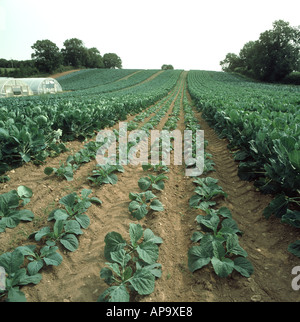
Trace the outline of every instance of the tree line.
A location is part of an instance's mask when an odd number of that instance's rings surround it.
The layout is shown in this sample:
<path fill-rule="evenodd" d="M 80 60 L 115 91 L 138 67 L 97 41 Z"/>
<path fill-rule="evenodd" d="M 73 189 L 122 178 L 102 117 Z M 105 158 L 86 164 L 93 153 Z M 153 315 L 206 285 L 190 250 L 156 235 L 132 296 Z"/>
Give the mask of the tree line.
<path fill-rule="evenodd" d="M 122 60 L 116 53 L 107 53 L 102 56 L 97 48 L 86 48 L 82 40 L 76 38 L 72 38 L 66 40 L 63 44 L 64 47 L 61 49 L 53 42 L 47 39 L 45 40 L 38 40 L 30 47 L 34 50 L 31 56 L 32 60 L 21 61 L 13 60 L 0 59 L 0 66 L 2 69 L 2 76 L 19 77 L 24 77 L 42 73 L 52 73 L 58 70 L 62 70 L 70 68 L 122 68 Z"/>
<path fill-rule="evenodd" d="M 230 72 L 236 72 L 258 80 L 269 82 L 280 82 L 293 72 L 300 72 L 300 27 L 291 27 L 289 23 L 282 20 L 278 20 L 273 23 L 273 29 L 261 33 L 259 39 L 255 41 L 250 41 L 246 43 L 240 51 L 239 55 L 232 53 L 228 53 L 225 58 L 220 63 L 223 71 Z"/>

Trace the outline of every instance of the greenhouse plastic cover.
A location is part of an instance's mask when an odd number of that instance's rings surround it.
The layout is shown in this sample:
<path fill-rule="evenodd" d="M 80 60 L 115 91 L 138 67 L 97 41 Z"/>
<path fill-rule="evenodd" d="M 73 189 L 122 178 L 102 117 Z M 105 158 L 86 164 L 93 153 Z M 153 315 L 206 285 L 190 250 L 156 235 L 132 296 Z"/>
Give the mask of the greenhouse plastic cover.
<path fill-rule="evenodd" d="M 24 82 L 30 86 L 30 88 L 34 94 L 39 94 L 52 93 L 61 92 L 62 88 L 60 84 L 55 79 L 51 78 L 21 78 L 20 80 Z"/>
<path fill-rule="evenodd" d="M 22 96 L 26 96 L 34 94 L 31 90 L 29 85 L 24 82 L 20 79 L 1 77 L 0 78 L 0 97 Z"/>

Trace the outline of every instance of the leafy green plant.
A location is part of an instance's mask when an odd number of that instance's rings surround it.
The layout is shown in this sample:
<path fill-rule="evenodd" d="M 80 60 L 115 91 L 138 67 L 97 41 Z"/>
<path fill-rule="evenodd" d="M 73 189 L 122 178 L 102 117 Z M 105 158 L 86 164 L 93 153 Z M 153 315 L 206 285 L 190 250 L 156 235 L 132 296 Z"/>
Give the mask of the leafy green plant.
<path fill-rule="evenodd" d="M 98 299 L 99 302 L 129 302 L 130 298 L 130 292 L 134 291 L 141 295 L 147 295 L 153 293 L 155 286 L 155 277 L 161 277 L 161 266 L 157 261 L 159 254 L 159 250 L 158 245 L 163 242 L 161 238 L 157 236 L 149 229 L 143 230 L 142 225 L 131 223 L 129 229 L 130 240 L 129 244 L 118 232 L 111 232 L 106 235 L 105 240 L 105 246 L 104 253 L 105 257 L 109 262 L 105 263 L 108 267 L 101 268 L 100 276 L 110 287 L 101 294 Z"/>
<path fill-rule="evenodd" d="M 36 251 L 36 245 L 28 245 L 24 246 L 21 246 L 17 248 L 25 257 L 26 255 L 29 262 L 29 263 L 27 267 L 28 272 L 30 276 L 37 274 L 44 266 L 44 264 L 49 265 L 57 266 L 60 265 L 63 259 L 61 255 L 57 252 L 58 248 L 59 247 L 53 246 L 45 246 L 38 251 Z"/>
<path fill-rule="evenodd" d="M 63 245 L 66 249 L 72 252 L 77 251 L 79 244 L 77 236 L 83 234 L 83 233 L 79 224 L 76 220 L 67 220 L 69 221 L 61 220 L 57 220 L 54 225 L 52 230 L 49 226 L 44 227 L 38 231 L 30 235 L 30 237 L 34 237 L 36 241 L 41 241 L 44 237 L 46 240 L 46 246 L 54 246 L 59 243 Z"/>
<path fill-rule="evenodd" d="M 21 290 L 20 292 L 19 286 L 30 284 L 38 284 L 42 277 L 40 274 L 27 275 L 26 268 L 22 268 L 24 261 L 24 256 L 19 249 L 16 249 L 12 252 L 5 253 L 0 256 L 0 266 L 4 268 L 7 275 L 5 281 L 5 289 L 0 291 L 0 297 L 7 296 L 6 301 L 11 302 L 25 302 L 26 300 L 25 294 Z"/>
<path fill-rule="evenodd" d="M 194 208 L 206 209 L 208 206 L 212 206 L 216 204 L 215 201 L 210 200 L 217 196 L 222 196 L 227 197 L 227 195 L 219 185 L 217 185 L 218 180 L 210 177 L 205 177 L 207 178 L 197 178 L 196 180 L 192 181 L 198 185 L 195 190 L 196 195 L 192 196 L 189 201 L 189 205 Z M 203 205 L 200 204 L 203 203 Z"/>
<path fill-rule="evenodd" d="M 118 180 L 118 178 L 115 172 L 124 172 L 124 168 L 120 165 L 111 165 L 108 164 L 104 165 L 97 165 L 95 170 L 93 170 L 91 175 L 87 178 L 93 185 L 112 184 L 116 184 Z"/>
<path fill-rule="evenodd" d="M 247 258 L 247 252 L 239 245 L 238 234 L 242 234 L 236 223 L 231 217 L 231 213 L 227 208 L 223 207 L 218 210 L 209 209 L 206 216 L 199 215 L 196 219 L 200 227 L 203 232 L 197 232 L 193 234 L 192 241 L 199 243 L 199 245 L 190 247 L 188 254 L 188 265 L 191 272 L 193 272 L 211 263 L 216 274 L 221 277 L 227 277 L 234 269 L 243 276 L 248 277 L 253 273 L 253 267 L 251 263 Z"/>
<path fill-rule="evenodd" d="M 4 232 L 6 228 L 13 228 L 17 226 L 20 221 L 30 221 L 34 218 L 34 214 L 30 210 L 24 209 L 19 209 L 25 205 L 29 202 L 32 195 L 32 190 L 25 186 L 19 186 L 16 190 L 12 190 L 9 192 L 0 195 L 0 232 Z"/>
<path fill-rule="evenodd" d="M 154 165 L 148 164 L 144 164 L 142 165 L 142 169 L 145 171 L 150 171 L 148 170 L 155 172 L 163 173 L 165 172 L 169 172 L 169 168 L 162 162 L 158 163 L 160 164 Z"/>
<path fill-rule="evenodd" d="M 90 223 L 90 219 L 85 213 L 92 203 L 101 204 L 101 200 L 95 197 L 89 197 L 92 191 L 88 189 L 83 189 L 81 192 L 81 196 L 78 196 L 77 193 L 72 193 L 61 198 L 59 202 L 64 208 L 55 209 L 48 215 L 48 221 L 56 220 L 55 221 L 53 228 L 47 226 L 30 235 L 30 237 L 34 237 L 36 241 L 40 241 L 42 238 L 46 238 L 46 245 L 50 246 L 54 246 L 60 243 L 67 249 L 72 252 L 76 250 L 79 244 L 77 236 L 83 234 L 81 228 L 87 228 Z"/>
<path fill-rule="evenodd" d="M 150 210 L 157 211 L 159 212 L 164 210 L 163 204 L 156 198 L 158 197 L 151 192 L 153 191 L 145 191 L 147 192 L 137 193 L 130 193 L 128 197 L 132 200 L 129 205 L 129 210 L 132 216 L 137 219 L 139 220 L 146 216 Z"/>
<path fill-rule="evenodd" d="M 76 220 L 80 224 L 81 228 L 85 229 L 89 226 L 90 222 L 89 217 L 85 213 L 92 203 L 98 204 L 102 204 L 101 200 L 95 197 L 88 197 L 93 192 L 88 189 L 83 189 L 81 192 L 81 197 L 76 194 L 77 193 L 72 193 L 61 198 L 59 202 L 65 209 L 55 209 L 50 213 L 48 217 L 48 221 L 55 220 Z"/>
<path fill-rule="evenodd" d="M 143 177 L 139 179 L 138 184 L 138 185 L 142 191 L 146 191 L 149 189 L 159 190 L 160 191 L 164 189 L 164 180 L 169 178 L 163 174 L 160 174 L 156 176 L 149 174 L 148 177 Z"/>
<path fill-rule="evenodd" d="M 44 173 L 49 176 L 54 173 L 55 174 L 59 177 L 61 178 L 65 178 L 68 181 L 72 181 L 73 179 L 74 174 L 74 170 L 76 170 L 77 165 L 72 165 L 68 163 L 66 165 L 63 161 L 61 164 L 60 162 L 60 167 L 58 168 L 51 167 L 47 167 L 44 169 Z"/>
<path fill-rule="evenodd" d="M 204 152 L 204 165 L 203 174 L 205 174 L 212 171 L 215 171 L 214 166 L 215 164 L 213 160 L 212 159 L 212 155 L 206 152 Z"/>

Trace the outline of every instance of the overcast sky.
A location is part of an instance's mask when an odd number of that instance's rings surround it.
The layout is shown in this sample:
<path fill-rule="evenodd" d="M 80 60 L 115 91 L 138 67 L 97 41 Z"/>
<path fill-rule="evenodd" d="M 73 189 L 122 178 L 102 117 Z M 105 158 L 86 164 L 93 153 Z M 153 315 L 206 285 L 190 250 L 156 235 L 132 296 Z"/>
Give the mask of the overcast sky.
<path fill-rule="evenodd" d="M 136 69 L 160 69 L 163 64 L 172 64 L 175 69 L 184 69 L 221 70 L 219 62 L 224 59 L 228 52 L 238 53 L 245 43 L 251 40 L 257 40 L 261 32 L 272 28 L 272 23 L 276 20 L 282 19 L 289 22 L 291 26 L 300 26 L 300 0 L 157 0 L 46 0 L 0 0 L 0 58 L 22 60 L 31 59 L 32 45 L 38 40 L 49 39 L 61 49 L 65 40 L 72 38 L 79 38 L 87 48 L 96 47 L 102 55 L 106 53 L 116 53 L 122 59 L 123 68 Z"/>

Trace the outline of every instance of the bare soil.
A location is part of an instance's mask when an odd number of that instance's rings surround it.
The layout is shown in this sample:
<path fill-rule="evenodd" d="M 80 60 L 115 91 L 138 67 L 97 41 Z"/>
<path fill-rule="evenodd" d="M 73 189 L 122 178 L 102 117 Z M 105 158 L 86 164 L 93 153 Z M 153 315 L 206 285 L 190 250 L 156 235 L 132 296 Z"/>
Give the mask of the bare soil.
<path fill-rule="evenodd" d="M 55 79 L 57 78 L 71 73 L 81 70 L 79 69 L 75 69 L 73 70 L 67 71 L 59 73 L 54 74 L 48 77 L 50 77 Z"/>
<path fill-rule="evenodd" d="M 138 296 L 135 301 L 148 302 L 247 302 L 253 301 L 270 302 L 300 302 L 300 292 L 292 290 L 291 283 L 294 277 L 291 273 L 293 266 L 300 266 L 300 259 L 287 252 L 288 244 L 299 238 L 299 231 L 272 218 L 267 221 L 262 215 L 263 210 L 271 200 L 271 196 L 263 195 L 256 190 L 252 183 L 241 181 L 237 174 L 237 164 L 227 146 L 228 142 L 218 137 L 202 118 L 200 113 L 195 110 L 196 115 L 208 141 L 207 151 L 213 155 L 216 171 L 208 174 L 212 177 L 217 178 L 224 191 L 228 194 L 228 198 L 218 200 L 218 205 L 229 207 L 240 228 L 244 233 L 240 240 L 241 246 L 246 250 L 255 270 L 251 278 L 246 278 L 234 272 L 229 278 L 219 278 L 213 271 L 212 266 L 208 266 L 193 273 L 189 272 L 187 264 L 187 253 L 192 244 L 190 238 L 196 229 L 195 218 L 202 210 L 191 209 L 188 202 L 194 191 L 193 178 L 185 177 L 185 167 L 171 165 L 164 191 L 157 193 L 166 210 L 147 216 L 139 222 L 143 227 L 152 229 L 154 233 L 164 240 L 160 246 L 158 262 L 162 264 L 162 277 L 157 279 L 154 293 L 148 296 Z M 129 192 L 139 192 L 138 179 L 145 174 L 140 166 L 125 165 L 125 172 L 118 174 L 118 184 L 92 188 L 88 185 L 86 178 L 97 162 L 90 162 L 79 169 L 74 176 L 74 180 L 70 182 L 46 176 L 43 171 L 46 166 L 36 166 L 29 163 L 9 173 L 11 179 L 8 183 L 0 185 L 0 194 L 23 185 L 30 187 L 34 193 L 31 201 L 26 207 L 35 213 L 35 220 L 31 223 L 22 223 L 17 227 L 0 234 L 0 252 L 11 251 L 17 246 L 28 244 L 27 236 L 32 232 L 48 224 L 47 219 L 49 212 L 58 206 L 58 200 L 65 195 L 74 191 L 79 193 L 83 188 L 91 188 L 93 195 L 104 201 L 101 206 L 92 205 L 88 211 L 91 223 L 80 237 L 78 250 L 72 253 L 61 250 L 63 261 L 59 267 L 48 267 L 42 271 L 43 279 L 38 285 L 22 287 L 28 302 L 95 302 L 107 286 L 99 276 L 100 269 L 105 266 L 104 249 L 104 236 L 111 231 L 120 232 L 126 239 L 130 222 L 138 222 L 130 216 L 128 209 L 129 201 Z M 83 147 L 83 143 L 71 142 L 67 144 L 70 151 L 62 154 L 58 157 L 47 160 L 47 166 L 55 167 L 69 155 Z M 174 101 L 172 101 L 168 112 L 157 127 L 158 131 L 162 128 L 173 108 Z M 178 130 L 185 130 L 182 107 L 178 125 Z M 177 94 L 185 88 L 185 77 Z M 134 117 L 130 116 L 128 121 Z"/>

